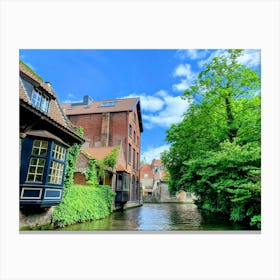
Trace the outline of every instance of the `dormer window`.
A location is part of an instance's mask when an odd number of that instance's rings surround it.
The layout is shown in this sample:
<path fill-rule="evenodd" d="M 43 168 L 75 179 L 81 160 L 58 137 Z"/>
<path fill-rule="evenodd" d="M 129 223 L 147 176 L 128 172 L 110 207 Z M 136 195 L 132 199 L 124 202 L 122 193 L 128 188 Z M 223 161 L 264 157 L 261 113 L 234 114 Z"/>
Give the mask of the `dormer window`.
<path fill-rule="evenodd" d="M 47 93 L 44 93 L 39 90 L 34 84 L 29 81 L 26 80 L 22 77 L 21 76 L 20 80 L 26 93 L 30 100 L 33 105 L 37 108 L 45 113 L 48 113 L 50 101 L 50 96 L 47 95 Z"/>
<path fill-rule="evenodd" d="M 40 92 L 36 89 L 33 89 L 31 99 L 31 103 L 36 107 L 46 113 L 48 112 L 49 105 L 50 101 L 50 98 L 44 94 Z"/>

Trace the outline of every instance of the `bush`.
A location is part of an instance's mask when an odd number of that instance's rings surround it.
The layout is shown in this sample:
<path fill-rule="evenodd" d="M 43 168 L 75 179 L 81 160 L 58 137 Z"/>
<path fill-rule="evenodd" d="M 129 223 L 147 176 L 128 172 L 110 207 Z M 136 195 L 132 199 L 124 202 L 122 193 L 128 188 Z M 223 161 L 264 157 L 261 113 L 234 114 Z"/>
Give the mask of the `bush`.
<path fill-rule="evenodd" d="M 55 207 L 52 219 L 52 223 L 53 223 L 55 227 L 61 227 L 75 223 L 104 218 L 109 215 L 112 211 L 112 200 L 115 194 L 109 186 L 87 186 L 73 185 L 67 189 L 67 195 L 63 199 L 61 204 Z"/>

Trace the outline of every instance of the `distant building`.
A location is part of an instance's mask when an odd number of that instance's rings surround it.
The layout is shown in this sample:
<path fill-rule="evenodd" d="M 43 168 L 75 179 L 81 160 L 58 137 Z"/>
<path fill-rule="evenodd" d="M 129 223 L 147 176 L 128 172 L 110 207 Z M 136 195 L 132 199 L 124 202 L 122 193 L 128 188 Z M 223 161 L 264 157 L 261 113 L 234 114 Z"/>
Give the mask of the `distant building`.
<path fill-rule="evenodd" d="M 20 186 L 19 200 L 21 208 L 48 208 L 61 202 L 68 148 L 75 143 L 83 143 L 84 141 L 75 131 L 72 125 L 65 115 L 60 105 L 56 95 L 49 83 L 44 83 L 42 79 L 24 63 L 20 62 L 19 67 L 19 92 L 20 114 Z"/>
<path fill-rule="evenodd" d="M 161 161 L 157 159 L 153 159 L 151 163 L 152 164 L 146 164 L 141 166 L 140 171 L 140 180 L 142 189 L 143 197 L 150 196 L 159 196 L 159 183 L 163 181 L 164 176 L 165 168 Z"/>
<path fill-rule="evenodd" d="M 139 203 L 140 197 L 140 149 L 141 133 L 143 130 L 142 118 L 139 98 L 132 98 L 111 100 L 99 101 L 94 101 L 88 96 L 84 96 L 83 102 L 63 104 L 62 106 L 66 115 L 75 126 L 83 127 L 84 131 L 84 135 L 86 142 L 83 147 L 82 154 L 88 149 L 88 155 L 95 156 L 99 149 L 108 147 L 108 151 L 114 147 L 121 146 L 124 158 L 116 167 L 116 178 L 113 184 L 112 189 L 117 192 L 116 204 L 121 203 Z"/>
<path fill-rule="evenodd" d="M 143 201 L 146 202 L 176 202 L 193 203 L 195 199 L 194 193 L 187 192 L 183 190 L 178 191 L 173 195 L 171 195 L 168 189 L 168 185 L 167 178 L 166 169 L 161 160 L 153 159 L 151 164 L 145 164 L 141 166 L 140 171 L 140 180 L 142 189 Z"/>

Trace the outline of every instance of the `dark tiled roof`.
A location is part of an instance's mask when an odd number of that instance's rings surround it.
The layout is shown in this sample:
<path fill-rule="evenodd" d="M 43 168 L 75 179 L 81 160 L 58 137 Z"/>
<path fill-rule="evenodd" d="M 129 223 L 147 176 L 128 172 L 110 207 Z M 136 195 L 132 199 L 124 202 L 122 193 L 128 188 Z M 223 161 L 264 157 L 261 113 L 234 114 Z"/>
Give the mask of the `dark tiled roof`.
<path fill-rule="evenodd" d="M 68 118 L 64 113 L 59 102 L 57 97 L 55 93 L 51 87 L 47 85 L 36 75 L 27 67 L 22 63 L 20 61 L 19 66 L 20 77 L 27 77 L 35 85 L 51 97 L 50 102 L 48 113 L 45 113 L 41 111 L 31 103 L 31 101 L 21 81 L 19 81 L 19 95 L 20 101 L 24 103 L 28 106 L 34 110 L 39 112 L 40 114 L 44 114 L 46 119 L 49 119 L 52 123 L 57 124 L 65 129 L 71 133 L 76 138 L 81 140 L 77 142 L 81 142 L 84 140 L 78 136 L 74 129 L 74 128 Z"/>
<path fill-rule="evenodd" d="M 72 103 L 62 104 L 62 107 L 66 115 L 78 115 L 85 114 L 100 113 L 113 112 L 130 111 L 134 110 L 134 109 L 139 101 L 139 98 L 128 98 L 124 99 L 118 99 L 110 100 L 94 101 L 92 102 L 87 105 L 73 105 Z M 112 106 L 105 106 L 103 107 L 104 104 L 108 104 L 108 105 L 112 104 Z"/>

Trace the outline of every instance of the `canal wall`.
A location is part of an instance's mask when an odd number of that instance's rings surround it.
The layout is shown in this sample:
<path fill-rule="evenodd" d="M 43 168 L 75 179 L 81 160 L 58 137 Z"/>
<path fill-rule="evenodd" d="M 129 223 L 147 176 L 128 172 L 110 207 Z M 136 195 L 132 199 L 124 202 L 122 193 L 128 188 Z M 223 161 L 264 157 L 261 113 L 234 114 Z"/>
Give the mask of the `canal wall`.
<path fill-rule="evenodd" d="M 49 225 L 51 224 L 54 207 L 49 207 L 51 208 L 37 209 L 29 209 L 27 210 L 21 209 L 19 215 L 19 229 L 30 228 L 35 228 L 40 226 Z"/>
<path fill-rule="evenodd" d="M 158 186 L 157 193 L 156 195 L 143 197 L 143 201 L 145 202 L 162 203 L 194 203 L 195 199 L 195 197 L 192 193 L 183 191 L 183 190 L 178 191 L 175 195 L 171 195 L 169 192 L 168 188 L 168 184 L 164 182 L 161 182 Z"/>

